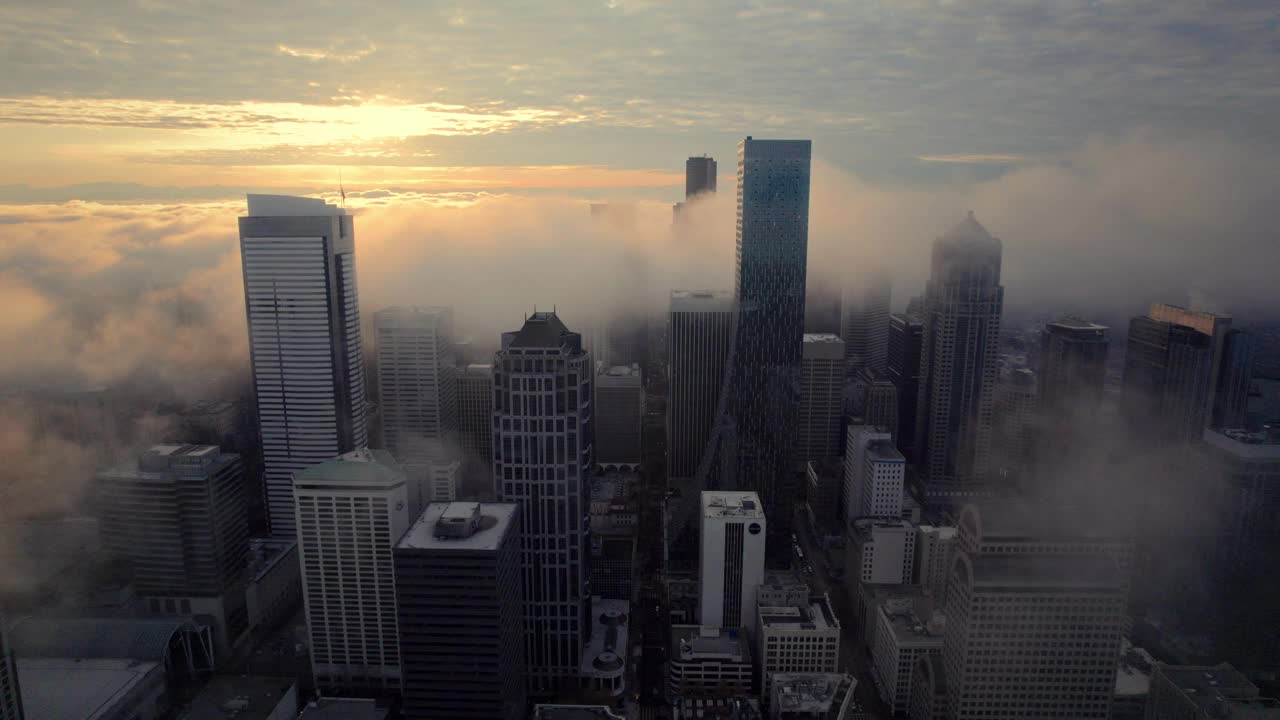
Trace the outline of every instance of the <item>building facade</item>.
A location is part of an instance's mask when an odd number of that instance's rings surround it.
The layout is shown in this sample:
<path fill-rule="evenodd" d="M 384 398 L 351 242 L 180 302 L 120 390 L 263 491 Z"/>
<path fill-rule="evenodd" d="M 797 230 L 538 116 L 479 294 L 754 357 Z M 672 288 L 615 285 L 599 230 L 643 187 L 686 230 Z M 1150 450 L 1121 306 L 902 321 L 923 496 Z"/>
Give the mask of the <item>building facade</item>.
<path fill-rule="evenodd" d="M 409 492 L 406 476 L 387 451 L 360 449 L 302 470 L 295 475 L 294 488 L 304 602 L 311 641 L 311 657 L 316 686 L 325 694 L 384 695 L 398 692 L 401 684 L 393 547 L 409 526 Z"/>
<path fill-rule="evenodd" d="M 344 210 L 315 199 L 268 195 L 248 195 L 248 216 L 239 218 L 240 244 L 251 360 L 260 429 L 266 502 L 272 535 L 295 535 L 291 482 L 294 472 L 367 445 L 365 373 L 355 266 L 353 219 Z"/>
<path fill-rule="evenodd" d="M 845 355 L 845 342 L 833 334 L 816 334 L 806 333 L 803 337 L 799 418 L 795 458 L 803 462 L 832 460 L 840 455 L 840 419 L 843 406 L 843 386 Z"/>
<path fill-rule="evenodd" d="M 845 288 L 841 304 L 841 334 L 844 341 L 848 369 L 856 373 L 866 369 L 878 378 L 887 370 L 888 341 L 892 284 L 888 274 L 878 273 L 868 277 L 864 282 Z"/>
<path fill-rule="evenodd" d="M 373 313 L 379 394 L 378 402 L 385 447 L 408 473 L 412 467 L 426 464 L 434 454 L 429 440 L 457 443 L 457 394 L 454 384 L 456 363 L 452 343 L 452 310 L 441 307 L 394 306 Z"/>
<path fill-rule="evenodd" d="M 519 511 L 512 503 L 431 503 L 395 546 L 393 551 L 403 685 L 402 711 L 406 720 L 447 720 L 484 717 L 505 720 L 524 720 L 525 712 L 523 601 L 520 564 Z"/>
<path fill-rule="evenodd" d="M 901 454 L 893 447 L 890 434 L 868 426 L 851 425 L 846 431 L 846 446 L 844 460 L 844 505 L 846 509 L 846 526 L 854 520 L 863 517 L 877 517 L 900 518 L 902 513 L 905 461 Z"/>
<path fill-rule="evenodd" d="M 919 599 L 902 602 L 886 602 L 876 609 L 875 640 L 873 644 L 872 673 L 878 693 L 893 716 L 905 715 L 910 706 L 915 667 L 922 657 L 930 655 L 941 655 L 945 620 L 940 610 L 936 610 L 932 599 Z"/>
<path fill-rule="evenodd" d="M 887 345 L 886 376 L 896 389 L 898 405 L 896 433 L 894 439 L 901 451 L 909 458 L 914 458 L 917 407 L 919 400 L 920 364 L 923 336 L 923 324 L 919 317 L 905 314 L 892 314 L 890 318 Z"/>
<path fill-rule="evenodd" d="M 1038 373 L 1040 392 L 1040 413 L 1051 427 L 1059 428 L 1091 422 L 1096 416 L 1102 399 L 1109 346 L 1109 328 L 1074 317 L 1065 317 L 1057 321 L 1047 323 L 1041 337 Z"/>
<path fill-rule="evenodd" d="M 927 284 L 921 355 L 921 374 L 916 422 L 919 469 L 924 481 L 926 500 L 937 505 L 950 505 L 983 493 L 988 474 L 1003 295 L 1000 279 L 1002 244 L 970 215 L 933 245 L 931 276 Z"/>
<path fill-rule="evenodd" d="M 707 491 L 701 494 L 702 524 L 700 552 L 700 590 L 699 623 L 705 626 L 735 628 L 750 624 L 755 615 L 758 588 L 764 580 L 764 559 L 767 530 L 767 520 L 758 495 L 752 492 Z"/>
<path fill-rule="evenodd" d="M 581 654 L 589 629 L 589 528 L 587 520 L 588 484 L 594 456 L 593 380 L 596 372 L 589 353 L 583 351 L 581 336 L 569 330 L 554 312 L 537 312 L 529 316 L 520 330 L 503 334 L 501 348 L 495 355 L 493 371 L 494 416 L 493 421 L 494 475 L 500 501 L 517 503 L 521 508 L 526 667 L 531 695 L 554 692 L 567 682 L 576 682 Z"/>
<path fill-rule="evenodd" d="M 596 460 L 597 465 L 628 466 L 637 466 L 641 459 L 641 432 L 644 392 L 639 364 L 600 367 L 596 377 L 595 392 L 596 440 Z"/>
<path fill-rule="evenodd" d="M 721 628 L 702 625 L 673 625 L 670 658 L 668 662 L 667 697 L 671 703 L 679 699 L 696 699 L 729 698 L 751 694 L 754 681 L 754 667 L 750 643 L 744 628 Z"/>
<path fill-rule="evenodd" d="M 1132 426 L 1151 444 L 1173 444 L 1190 441 L 1199 437 L 1207 422 L 1214 356 L 1213 337 L 1192 327 L 1143 316 L 1130 320 L 1123 373 L 1123 408 Z"/>
<path fill-rule="evenodd" d="M 457 397 L 459 440 L 463 456 L 463 475 L 469 488 L 485 487 L 492 491 L 493 439 L 493 400 L 494 396 L 492 364 L 468 364 L 456 375 L 455 382 Z"/>
<path fill-rule="evenodd" d="M 782 673 L 835 673 L 838 669 L 840 634 L 840 624 L 827 598 L 819 596 L 799 606 L 763 606 L 758 609 L 758 621 L 757 654 L 760 659 L 761 698 L 770 698 L 775 675 Z"/>
<path fill-rule="evenodd" d="M 705 156 L 699 157 L 689 157 L 686 162 L 686 177 L 685 194 L 686 200 L 690 200 L 702 193 L 715 193 L 717 188 L 717 163 L 713 158 Z"/>

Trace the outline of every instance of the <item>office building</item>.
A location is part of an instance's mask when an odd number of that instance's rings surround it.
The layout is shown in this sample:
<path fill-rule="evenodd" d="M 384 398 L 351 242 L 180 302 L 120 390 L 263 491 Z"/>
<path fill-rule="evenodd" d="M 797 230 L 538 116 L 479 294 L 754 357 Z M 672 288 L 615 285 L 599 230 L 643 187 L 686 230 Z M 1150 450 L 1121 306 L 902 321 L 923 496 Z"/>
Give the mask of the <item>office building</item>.
<path fill-rule="evenodd" d="M 884 374 L 887 368 L 888 340 L 891 298 L 891 278 L 885 273 L 875 273 L 865 279 L 845 288 L 841 304 L 841 334 L 844 341 L 848 369 L 855 374 L 868 369 L 876 377 Z"/>
<path fill-rule="evenodd" d="M 925 589 L 940 607 L 945 598 L 945 592 L 951 568 L 958 546 L 958 532 L 955 527 L 924 525 L 916 527 L 915 554 L 915 583 Z"/>
<path fill-rule="evenodd" d="M 923 338 L 923 323 L 918 316 L 903 314 L 891 314 L 887 339 L 886 377 L 896 390 L 898 403 L 897 422 L 894 440 L 906 457 L 914 458 L 915 436 L 920 377 L 920 362 Z"/>
<path fill-rule="evenodd" d="M 641 459 L 641 430 L 643 410 L 643 390 L 640 365 L 632 364 L 600 368 L 596 378 L 595 392 L 596 448 L 596 464 L 606 466 L 638 466 Z"/>
<path fill-rule="evenodd" d="M 884 602 L 876 609 L 876 626 L 867 632 L 875 634 L 871 671 L 878 693 L 891 715 L 904 715 L 908 710 L 911 702 L 913 677 L 916 665 L 923 656 L 942 654 L 945 619 L 938 604 L 928 598 Z"/>
<path fill-rule="evenodd" d="M 289 618 L 293 616 L 302 603 L 301 571 L 296 540 L 275 538 L 252 538 L 249 545 L 249 565 L 246 572 L 247 583 L 245 593 L 250 632 L 253 637 L 262 637 L 270 631 L 279 627 Z"/>
<path fill-rule="evenodd" d="M 1213 417 L 1211 427 L 1218 428 L 1243 428 L 1246 424 L 1246 416 L 1256 350 L 1256 342 L 1253 333 L 1231 328 L 1225 334 L 1214 399 Z"/>
<path fill-rule="evenodd" d="M 779 673 L 774 676 L 771 696 L 768 700 L 771 720 L 852 720 L 855 706 L 854 692 L 858 683 L 851 675 L 835 673 Z"/>
<path fill-rule="evenodd" d="M 899 412 L 900 401 L 897 389 L 891 381 L 881 379 L 870 382 L 866 387 L 866 397 L 863 416 L 864 423 L 870 426 L 878 428 L 889 433 L 895 445 L 901 448 L 898 442 L 900 429 Z"/>
<path fill-rule="evenodd" d="M 1124 362 L 1123 389 L 1123 407 L 1134 430 L 1154 444 L 1175 444 L 1198 439 L 1209 419 L 1210 390 L 1212 386 L 1214 354 L 1213 337 L 1193 327 L 1144 316 L 1131 319 Z"/>
<path fill-rule="evenodd" d="M 699 623 L 705 626 L 735 628 L 750 624 L 755 616 L 757 590 L 764 577 L 764 559 L 767 522 L 758 494 L 750 492 L 706 491 L 701 495 L 702 517 L 700 555 L 700 590 Z"/>
<path fill-rule="evenodd" d="M 273 535 L 295 535 L 291 480 L 295 472 L 367 445 L 365 374 L 355 267 L 353 219 L 344 210 L 317 199 L 269 195 L 248 195 L 248 216 L 239 219 L 240 243 L 251 358 L 261 438 L 267 511 Z"/>
<path fill-rule="evenodd" d="M 593 395 L 594 364 L 583 348 L 581 336 L 569 330 L 554 312 L 537 312 L 527 317 L 521 330 L 503 333 L 501 349 L 495 354 L 493 371 L 494 403 L 493 437 L 495 482 L 501 502 L 516 502 L 521 509 L 526 665 L 530 694 L 547 695 L 578 676 L 581 652 L 589 631 L 588 554 L 590 549 L 586 507 L 594 444 Z"/>
<path fill-rule="evenodd" d="M 456 373 L 455 381 L 458 414 L 459 440 L 463 455 L 463 474 L 468 495 L 472 495 L 480 487 L 492 492 L 493 434 L 493 404 L 494 390 L 491 364 L 469 364 Z"/>
<path fill-rule="evenodd" d="M 696 699 L 725 698 L 751 694 L 754 678 L 754 665 L 748 637 L 744 629 L 697 625 L 672 625 L 671 651 L 668 663 L 667 699 Z"/>
<path fill-rule="evenodd" d="M 1036 375 L 1030 369 L 1020 368 L 1003 372 L 996 390 L 996 417 L 994 428 L 995 449 L 993 453 L 994 467 L 1006 483 L 1027 483 L 1039 430 L 1038 417 L 1038 388 Z"/>
<path fill-rule="evenodd" d="M 1239 718 L 1243 720 L 1280 720 L 1280 702 L 1274 699 L 1261 697 L 1259 690 L 1246 676 L 1227 663 L 1221 663 L 1215 666 L 1182 666 L 1157 663 L 1153 668 L 1150 691 L 1145 716 L 1147 720 L 1211 720 L 1223 718 Z"/>
<path fill-rule="evenodd" d="M 757 654 L 760 659 L 761 697 L 770 698 L 775 675 L 781 673 L 837 673 L 839 658 L 840 624 L 826 596 L 813 598 L 799 606 L 763 606 L 758 609 L 758 623 Z"/>
<path fill-rule="evenodd" d="M 735 320 L 732 294 L 727 291 L 673 291 L 670 300 L 668 352 L 668 386 L 667 427 L 668 473 L 671 478 L 693 479 L 707 447 L 720 402 L 727 358 Z"/>
<path fill-rule="evenodd" d="M 311 660 L 316 686 L 326 695 L 375 695 L 399 691 L 401 681 L 393 557 L 393 548 L 410 524 L 408 482 L 388 451 L 361 449 L 304 469 L 295 475 L 294 488 L 305 611 L 311 642 Z"/>
<path fill-rule="evenodd" d="M 248 530 L 243 467 L 239 455 L 223 453 L 215 446 L 181 445 L 155 445 L 140 455 L 134 464 L 97 474 L 95 488 L 103 549 L 132 568 L 134 587 L 145 609 L 151 614 L 199 614 L 211 617 L 218 654 L 225 655 L 249 628 L 242 576 L 248 557 Z"/>
<path fill-rule="evenodd" d="M 705 156 L 699 157 L 689 157 L 686 162 L 686 176 L 685 195 L 686 201 L 690 200 L 703 193 L 715 193 L 717 188 L 717 163 L 713 158 Z"/>
<path fill-rule="evenodd" d="M 1095 421 L 1102 398 L 1109 345 L 1109 328 L 1074 317 L 1065 317 L 1057 321 L 1047 323 L 1042 334 L 1038 369 L 1040 404 L 1040 412 L 1046 423 L 1056 434 Z"/>
<path fill-rule="evenodd" d="M 948 717 L 946 708 L 947 696 L 946 677 L 940 654 L 926 654 L 919 657 L 913 671 L 909 709 L 909 717 L 913 720 L 944 720 Z"/>
<path fill-rule="evenodd" d="M 511 503 L 450 502 L 430 504 L 399 541 L 393 550 L 402 672 L 402 711 L 407 720 L 445 720 L 478 717 L 523 720 L 525 709 L 523 604 L 520 561 L 520 524 L 517 506 Z"/>
<path fill-rule="evenodd" d="M 845 356 L 844 343 L 838 336 L 831 334 L 806 334 L 803 338 L 799 419 L 795 457 L 802 462 L 812 460 L 823 461 L 837 458 L 840 453 L 840 420 L 843 403 L 843 385 Z"/>
<path fill-rule="evenodd" d="M 733 374 L 732 438 L 726 451 L 734 455 L 728 464 L 732 478 L 724 487 L 758 492 L 769 519 L 770 545 L 775 563 L 786 553 L 795 496 L 787 492 L 797 438 L 808 238 L 809 181 L 811 146 L 810 141 L 758 140 L 748 137 L 738 146 L 739 169 L 735 282 L 738 320 L 730 370 Z"/>
<path fill-rule="evenodd" d="M 953 505 L 983 493 L 988 474 L 1003 294 L 1000 278 L 1002 244 L 970 215 L 933 245 L 931 275 L 926 288 L 919 397 L 915 443 L 927 502 L 939 505 Z"/>
<path fill-rule="evenodd" d="M 1210 338 L 1211 355 L 1209 376 L 1210 386 L 1206 394 L 1204 412 L 1204 425 L 1208 426 L 1211 422 L 1216 401 L 1216 384 L 1221 372 L 1226 337 L 1232 327 L 1232 319 L 1229 315 L 1193 310 L 1170 304 L 1155 303 L 1150 307 L 1149 317 L 1155 321 L 1188 327 Z"/>
<path fill-rule="evenodd" d="M 961 554 L 957 556 L 946 597 L 944 642 L 942 656 L 947 688 L 947 717 L 958 719 L 1023 720 L 1032 716 L 1105 720 L 1110 712 L 1126 604 L 1126 591 L 1115 562 L 1103 553 L 1054 555 L 1032 554 Z M 1063 642 L 1063 617 L 1070 617 L 1070 642 Z"/>
<path fill-rule="evenodd" d="M 846 431 L 846 448 L 844 460 L 844 493 L 847 523 L 862 517 L 901 518 L 903 509 L 903 493 L 905 478 L 905 460 L 893 445 L 889 433 L 865 426 L 852 425 Z"/>
<path fill-rule="evenodd" d="M 459 487 L 462 469 L 462 462 L 458 457 L 454 448 L 445 446 L 440 440 L 431 440 L 425 445 L 426 451 L 425 462 L 406 468 L 406 472 L 410 474 L 411 492 L 415 497 L 410 509 L 420 512 L 431 502 L 448 502 L 458 499 Z"/>
<path fill-rule="evenodd" d="M 805 510 L 814 533 L 820 535 L 843 535 L 845 512 L 843 506 L 843 464 L 833 461 L 822 462 L 808 461 L 806 465 L 806 479 Z"/>
<path fill-rule="evenodd" d="M 373 313 L 378 376 L 378 401 L 385 447 L 410 476 L 420 466 L 436 458 L 429 440 L 457 443 L 457 394 L 453 383 L 456 363 L 452 343 L 452 313 L 449 308 L 432 307 L 394 306 Z"/>
<path fill-rule="evenodd" d="M 855 581 L 864 585 L 902 585 L 911 583 L 914 577 L 916 531 L 910 522 L 903 520 L 884 520 L 862 519 L 853 523 L 846 551 L 846 564 L 845 577 L 847 582 Z"/>

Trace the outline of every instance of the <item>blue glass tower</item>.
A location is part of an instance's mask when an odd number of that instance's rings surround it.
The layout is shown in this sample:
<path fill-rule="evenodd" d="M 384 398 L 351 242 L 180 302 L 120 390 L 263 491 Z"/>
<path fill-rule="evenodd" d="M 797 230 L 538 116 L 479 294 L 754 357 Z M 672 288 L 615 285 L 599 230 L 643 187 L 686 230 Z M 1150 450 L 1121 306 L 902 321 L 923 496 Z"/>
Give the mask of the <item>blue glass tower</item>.
<path fill-rule="evenodd" d="M 729 460 L 724 484 L 757 492 L 766 508 L 770 536 L 788 538 L 794 493 L 788 491 L 798 420 L 799 390 L 805 308 L 811 142 L 807 140 L 758 140 L 748 137 L 739 144 L 735 295 L 739 314 L 732 363 L 731 433 L 722 451 Z"/>

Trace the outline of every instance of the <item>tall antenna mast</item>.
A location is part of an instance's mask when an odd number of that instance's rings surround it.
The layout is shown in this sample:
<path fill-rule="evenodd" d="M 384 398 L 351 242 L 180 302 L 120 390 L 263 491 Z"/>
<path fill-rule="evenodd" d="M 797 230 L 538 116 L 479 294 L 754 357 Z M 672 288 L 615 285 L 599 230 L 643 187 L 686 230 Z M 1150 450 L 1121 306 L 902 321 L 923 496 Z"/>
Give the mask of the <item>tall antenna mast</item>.
<path fill-rule="evenodd" d="M 346 197 L 342 179 L 342 170 L 339 166 L 339 183 L 342 206 L 345 209 L 345 201 Z"/>

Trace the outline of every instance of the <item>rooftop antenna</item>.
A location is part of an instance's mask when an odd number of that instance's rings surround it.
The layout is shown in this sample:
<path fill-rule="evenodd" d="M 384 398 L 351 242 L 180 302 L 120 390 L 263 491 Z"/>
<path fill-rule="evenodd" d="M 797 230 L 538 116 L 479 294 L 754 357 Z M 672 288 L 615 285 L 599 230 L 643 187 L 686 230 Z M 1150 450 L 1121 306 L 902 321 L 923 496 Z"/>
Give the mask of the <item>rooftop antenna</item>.
<path fill-rule="evenodd" d="M 345 208 L 345 201 L 346 197 L 342 179 L 342 170 L 339 166 L 339 183 L 341 199 L 342 203 L 342 207 Z"/>

